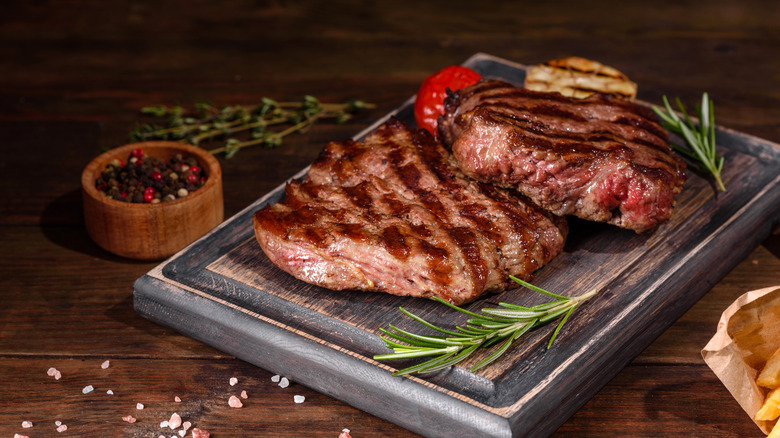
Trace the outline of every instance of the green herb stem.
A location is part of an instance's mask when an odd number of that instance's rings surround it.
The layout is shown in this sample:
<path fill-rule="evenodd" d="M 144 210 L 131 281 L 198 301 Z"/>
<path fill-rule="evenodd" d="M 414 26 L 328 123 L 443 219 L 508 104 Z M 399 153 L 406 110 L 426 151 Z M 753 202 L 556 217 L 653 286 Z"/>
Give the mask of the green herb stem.
<path fill-rule="evenodd" d="M 262 145 L 269 148 L 280 146 L 284 137 L 293 133 L 302 132 L 319 120 L 327 118 L 343 123 L 359 110 L 376 107 L 375 105 L 357 100 L 340 104 L 334 103 L 322 103 L 312 96 L 305 96 L 302 102 L 278 102 L 264 97 L 261 104 L 255 107 L 235 105 L 219 108 L 203 103 L 195 104 L 198 115 L 187 115 L 182 107 L 151 106 L 142 108 L 141 113 L 156 118 L 166 118 L 166 126 L 145 124 L 137 127 L 131 134 L 131 141 L 164 140 L 174 140 L 199 145 L 204 142 L 222 142 L 221 146 L 209 149 L 212 154 L 224 153 L 228 159 L 240 150 L 249 146 Z M 284 129 L 272 131 L 272 127 L 286 124 L 291 125 Z M 243 140 L 233 136 L 250 130 L 250 135 L 244 134 Z"/>
<path fill-rule="evenodd" d="M 669 102 L 666 96 L 663 96 L 665 111 L 657 107 L 653 107 L 654 112 L 661 118 L 664 128 L 683 137 L 688 147 L 672 145 L 675 150 L 694 162 L 704 171 L 712 175 L 718 190 L 725 191 L 726 189 L 722 179 L 722 171 L 725 158 L 717 155 L 715 140 L 714 105 L 705 91 L 702 96 L 701 106 L 697 106 L 697 110 L 699 122 L 698 126 L 693 123 L 679 98 L 675 99 L 682 117 L 677 114 Z"/>
<path fill-rule="evenodd" d="M 438 371 L 466 360 L 471 354 L 480 348 L 487 348 L 500 343 L 499 347 L 477 363 L 471 368 L 472 372 L 482 368 L 497 360 L 506 353 L 514 342 L 528 332 L 562 316 L 547 345 L 549 349 L 560 330 L 571 314 L 580 304 L 596 294 L 595 290 L 576 297 L 566 297 L 546 291 L 514 277 L 509 277 L 520 285 L 547 296 L 554 298 L 554 301 L 530 307 L 519 306 L 514 304 L 500 303 L 501 308 L 481 309 L 482 314 L 469 311 L 437 298 L 436 300 L 457 311 L 472 317 L 466 321 L 465 327 L 457 326 L 455 330 L 447 330 L 430 323 L 402 308 L 399 310 L 405 315 L 424 326 L 444 334 L 446 336 L 420 335 L 389 325 L 388 329 L 380 328 L 381 337 L 392 353 L 375 355 L 374 360 L 385 360 L 404 359 L 435 356 L 428 361 L 396 371 L 394 375 L 420 374 Z"/>

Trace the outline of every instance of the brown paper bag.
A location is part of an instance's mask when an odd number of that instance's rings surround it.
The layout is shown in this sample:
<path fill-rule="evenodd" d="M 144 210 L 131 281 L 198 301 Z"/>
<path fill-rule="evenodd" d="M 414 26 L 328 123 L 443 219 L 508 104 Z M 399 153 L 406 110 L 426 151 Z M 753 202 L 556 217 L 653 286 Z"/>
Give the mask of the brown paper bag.
<path fill-rule="evenodd" d="M 749 416 L 753 419 L 763 403 L 767 390 L 756 385 L 755 380 L 773 352 L 780 348 L 780 285 L 749 292 L 741 296 L 724 311 L 718 324 L 716 333 L 701 352 L 704 360 Z M 765 434 L 769 433 L 774 422 L 754 421 Z"/>

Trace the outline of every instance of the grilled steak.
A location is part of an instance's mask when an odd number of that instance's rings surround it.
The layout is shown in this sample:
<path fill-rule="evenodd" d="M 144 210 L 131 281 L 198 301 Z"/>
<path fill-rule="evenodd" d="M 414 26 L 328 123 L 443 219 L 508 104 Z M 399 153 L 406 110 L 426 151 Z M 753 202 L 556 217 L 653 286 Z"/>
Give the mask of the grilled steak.
<path fill-rule="evenodd" d="M 599 94 L 583 99 L 569 98 L 553 92 L 539 92 L 515 87 L 505 82 L 486 80 L 452 94 L 445 101 L 445 114 L 439 118 L 438 125 L 442 141 L 450 147 L 459 167 L 469 176 L 478 180 L 516 189 L 541 207 L 559 215 L 571 214 L 589 220 L 605 222 L 640 232 L 651 229 L 670 218 L 675 194 L 680 193 L 685 177 L 685 164 L 672 152 L 666 131 L 661 127 L 651 110 L 630 102 Z"/>
<path fill-rule="evenodd" d="M 254 214 L 254 228 L 258 242 L 271 261 L 283 270 L 304 281 L 335 290 L 355 289 L 377 291 L 398 295 L 422 297 L 440 297 L 456 305 L 471 301 L 487 291 L 500 291 L 509 286 L 508 274 L 526 279 L 561 251 L 567 230 L 564 220 L 542 211 L 517 195 L 500 188 L 468 179 L 458 170 L 447 151 L 425 131 L 413 131 L 397 119 L 392 119 L 361 142 L 349 141 L 328 143 L 303 182 L 294 181 L 287 184 L 284 201 L 263 208 Z"/>

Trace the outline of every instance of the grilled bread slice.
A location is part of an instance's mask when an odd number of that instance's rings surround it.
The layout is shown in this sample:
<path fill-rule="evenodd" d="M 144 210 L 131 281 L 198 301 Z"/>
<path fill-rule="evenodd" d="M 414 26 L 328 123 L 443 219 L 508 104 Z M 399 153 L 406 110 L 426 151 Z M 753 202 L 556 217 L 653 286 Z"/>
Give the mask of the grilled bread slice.
<path fill-rule="evenodd" d="M 577 98 L 584 98 L 596 93 L 607 94 L 628 100 L 632 100 L 636 97 L 637 89 L 637 84 L 629 80 L 627 76 L 615 69 L 595 61 L 579 57 L 569 57 L 553 60 L 529 67 L 526 74 L 525 83 L 525 88 L 536 91 L 559 92 L 565 96 Z"/>

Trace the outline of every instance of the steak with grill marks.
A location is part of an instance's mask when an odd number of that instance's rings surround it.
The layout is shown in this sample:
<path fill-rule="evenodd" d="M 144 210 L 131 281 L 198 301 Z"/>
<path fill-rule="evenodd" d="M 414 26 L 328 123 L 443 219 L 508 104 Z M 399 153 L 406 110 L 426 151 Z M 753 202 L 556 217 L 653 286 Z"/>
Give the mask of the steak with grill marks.
<path fill-rule="evenodd" d="M 397 119 L 391 119 L 362 141 L 333 142 L 327 145 L 302 182 L 292 181 L 286 187 L 284 201 L 263 208 L 254 214 L 254 227 L 257 240 L 271 262 L 300 280 L 334 290 L 359 289 L 416 297 L 440 297 L 456 305 L 472 301 L 485 292 L 503 290 L 510 286 L 509 274 L 528 280 L 534 272 L 562 251 L 567 231 L 566 221 L 541 210 L 517 194 L 467 178 L 455 166 L 451 156 L 429 133 L 419 130 L 413 131 Z"/>
<path fill-rule="evenodd" d="M 450 148 L 460 168 L 467 175 L 477 180 L 515 189 L 543 208 L 557 215 L 573 215 L 589 220 L 605 222 L 640 232 L 649 230 L 670 219 L 675 195 L 680 192 L 685 179 L 685 164 L 672 150 L 668 142 L 668 136 L 651 110 L 634 103 L 604 95 L 596 94 L 584 99 L 567 98 L 556 92 L 538 92 L 516 87 L 502 81 L 486 80 L 449 95 L 445 102 L 445 112 L 438 120 L 439 132 L 443 142 Z"/>

